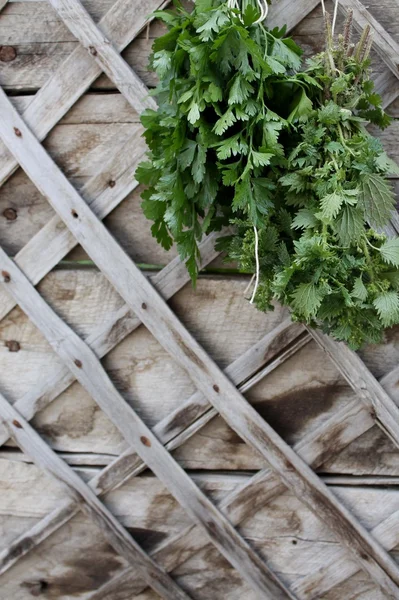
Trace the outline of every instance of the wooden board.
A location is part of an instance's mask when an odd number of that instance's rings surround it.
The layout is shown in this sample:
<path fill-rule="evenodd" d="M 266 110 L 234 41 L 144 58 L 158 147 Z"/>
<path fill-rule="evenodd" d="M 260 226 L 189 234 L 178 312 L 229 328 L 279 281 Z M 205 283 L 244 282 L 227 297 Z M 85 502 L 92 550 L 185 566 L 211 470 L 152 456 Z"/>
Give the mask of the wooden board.
<path fill-rule="evenodd" d="M 260 413 L 290 442 L 296 441 L 323 421 L 328 415 L 353 397 L 353 393 L 343 381 L 328 358 L 319 352 L 314 343 L 310 343 L 249 392 L 248 397 Z M 201 277 L 196 293 L 187 285 L 171 302 L 171 306 L 195 336 L 220 366 L 225 367 L 249 348 L 283 319 L 286 313 L 279 310 L 265 315 L 250 306 L 243 295 L 249 278 Z M 104 365 L 124 397 L 136 408 L 149 425 L 153 425 L 188 398 L 194 389 L 189 379 L 164 352 L 145 328 L 141 327 L 116 348 L 104 361 Z M 119 434 L 80 386 L 76 383 L 35 419 L 34 423 L 53 447 L 61 451 L 84 453 L 91 452 L 101 455 L 117 454 L 126 447 Z M 84 338 L 94 325 L 121 306 L 121 299 L 100 274 L 91 269 L 53 271 L 38 288 L 60 315 Z M 0 325 L 0 350 L 1 360 L 0 385 L 10 399 L 17 400 L 41 378 L 50 377 L 58 361 L 45 341 L 19 309 L 15 309 Z M 263 461 L 253 452 L 218 417 L 176 451 L 175 455 L 184 466 L 191 469 L 255 469 L 263 467 Z M 364 361 L 378 378 L 399 364 L 398 331 L 393 330 L 385 346 L 367 349 L 363 354 Z M 346 470 L 341 466 L 332 472 L 372 473 L 379 456 L 370 453 L 370 463 L 364 471 L 363 451 L 357 451 L 346 462 Z M 399 463 L 390 444 L 386 442 L 390 450 L 390 460 L 383 462 L 383 473 L 398 474 Z M 19 342 L 20 351 L 10 353 L 9 341 Z M 170 384 L 165 388 L 165 373 Z M 234 330 L 229 325 L 232 321 L 236 324 Z M 19 376 L 23 368 L 24 377 Z"/>
<path fill-rule="evenodd" d="M 79 516 L 41 545 L 39 552 L 32 553 L 4 576 L 0 593 L 1 600 L 28 600 L 28 590 L 40 588 L 52 597 L 62 600 L 69 600 L 73 597 L 88 598 L 90 591 L 96 590 L 112 576 L 123 570 L 125 562 L 117 556 L 85 518 Z M 338 549 L 333 537 L 307 509 L 287 492 L 241 525 L 241 531 L 245 537 L 288 583 L 292 584 L 307 576 L 334 555 Z M 153 476 L 141 476 L 108 495 L 106 504 L 124 525 L 137 536 L 146 550 L 150 551 L 169 534 L 176 532 L 189 523 L 182 510 Z M 62 492 L 35 467 L 0 459 L 0 481 L 5 491 L 0 497 L 0 518 L 1 544 L 5 544 L 18 530 L 22 530 L 43 516 L 62 499 Z M 201 600 L 223 597 L 256 600 L 256 597 L 220 556 L 207 546 L 202 552 L 179 567 L 174 574 L 179 582 Z M 366 527 L 371 529 L 399 508 L 398 495 L 392 490 L 331 486 L 333 491 L 343 503 L 351 508 Z M 198 475 L 193 478 L 214 502 L 218 502 L 237 486 L 244 484 L 248 477 L 244 475 Z M 331 600 L 352 599 L 363 588 L 368 589 L 369 598 L 383 600 L 378 592 L 363 575 L 358 575 L 338 587 L 327 596 Z M 131 600 L 128 589 L 122 586 L 111 600 Z M 152 592 L 146 592 L 136 598 L 156 599 Z M 14 482 L 12 488 L 5 487 L 10 480 Z M 89 472 L 81 471 L 82 477 L 87 478 Z"/>

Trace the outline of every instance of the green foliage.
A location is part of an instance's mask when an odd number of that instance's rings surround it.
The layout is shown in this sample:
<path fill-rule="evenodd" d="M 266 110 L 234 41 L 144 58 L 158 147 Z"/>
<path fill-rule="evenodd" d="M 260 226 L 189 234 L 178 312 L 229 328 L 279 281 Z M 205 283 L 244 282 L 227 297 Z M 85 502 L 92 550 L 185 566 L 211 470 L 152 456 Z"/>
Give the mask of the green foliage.
<path fill-rule="evenodd" d="M 137 169 L 136 178 L 148 188 L 143 193 L 143 211 L 153 223 L 152 233 L 167 250 L 175 242 L 195 283 L 200 259 L 198 245 L 204 234 L 232 224 L 235 232 L 217 245 L 246 271 L 255 272 L 255 229 L 259 240 L 260 283 L 254 300 L 260 310 L 270 310 L 275 300 L 289 307 L 293 319 L 315 326 L 356 348 L 365 343 L 378 343 L 385 328 L 399 322 L 399 239 L 389 239 L 379 232 L 388 224 L 394 205 L 394 196 L 386 175 L 399 173 L 399 167 L 385 154 L 379 140 L 369 135 L 365 127 L 367 119 L 383 129 L 391 121 L 384 112 L 369 73 L 370 40 L 367 30 L 356 47 L 349 42 L 349 24 L 335 43 L 327 18 L 327 49 L 309 60 L 306 68 L 301 67 L 300 50 L 282 29 L 270 31 L 255 23 L 259 15 L 254 1 L 242 15 L 220 0 L 198 0 L 191 15 L 179 6 L 176 11 L 159 12 L 170 31 L 155 42 L 151 65 L 160 79 L 156 93 L 160 109 L 143 113 L 142 120 L 149 149 L 148 160 Z"/>
<path fill-rule="evenodd" d="M 178 6 L 175 11 L 160 11 L 155 14 L 164 20 L 170 31 L 155 41 L 150 65 L 160 80 L 156 93 L 159 111 L 146 111 L 142 116 L 146 140 L 150 150 L 147 161 L 136 172 L 137 180 L 148 187 L 143 194 L 143 209 L 146 217 L 154 221 L 152 233 L 166 249 L 175 241 L 182 258 L 187 261 L 194 281 L 198 272 L 198 243 L 204 234 L 221 228 L 237 212 L 247 215 L 260 226 L 265 216 L 272 206 L 273 178 L 261 179 L 262 172 L 267 168 L 275 170 L 284 163 L 284 151 L 279 139 L 290 126 L 286 118 L 296 109 L 302 116 L 313 107 L 307 96 L 308 84 L 297 78 L 293 70 L 300 67 L 300 49 L 278 29 L 272 32 L 252 23 L 260 17 L 256 3 L 245 11 L 242 22 L 238 13 L 219 0 L 201 0 L 190 14 Z M 274 112 L 277 106 L 280 110 L 280 92 L 285 95 L 283 111 Z M 290 97 L 298 93 L 300 97 L 293 104 Z"/>

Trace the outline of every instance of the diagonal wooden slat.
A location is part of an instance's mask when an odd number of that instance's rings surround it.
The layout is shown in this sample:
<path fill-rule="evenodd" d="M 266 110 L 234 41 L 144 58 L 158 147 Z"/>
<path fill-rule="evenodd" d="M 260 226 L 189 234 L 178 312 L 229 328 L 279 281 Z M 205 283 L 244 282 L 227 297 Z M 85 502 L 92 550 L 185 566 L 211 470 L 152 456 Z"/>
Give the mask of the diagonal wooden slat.
<path fill-rule="evenodd" d="M 86 342 L 100 359 L 109 352 L 127 336 L 141 325 L 141 321 L 132 312 L 128 306 L 124 305 L 107 320 L 94 327 L 92 331 L 87 337 Z M 44 409 L 74 382 L 75 378 L 68 368 L 60 364 L 48 380 L 40 380 L 36 388 L 29 391 L 15 403 L 15 407 L 26 419 L 31 420 L 36 413 Z M 166 300 L 170 298 L 189 282 L 189 277 L 186 267 L 179 258 L 175 258 L 163 269 L 159 273 L 149 278 Z M 215 241 L 219 234 L 212 234 L 201 243 L 200 247 L 203 267 L 210 263 L 219 253 L 215 251 Z M 0 426 L 0 445 L 4 444 L 8 438 L 7 431 Z M 0 286 L 0 299 L 3 295 L 10 296 Z M 12 298 L 12 305 L 16 304 Z M 289 334 L 286 339 L 291 339 Z M 72 237 L 68 230 L 69 237 Z"/>
<path fill-rule="evenodd" d="M 94 22 L 79 0 L 48 0 L 65 24 L 86 49 L 131 105 L 139 114 L 146 108 L 157 109 L 156 101 L 149 95 L 149 91 L 140 79 L 113 46 L 111 41 L 97 28 Z"/>
<path fill-rule="evenodd" d="M 105 161 L 101 171 L 88 180 L 80 192 L 99 219 L 104 219 L 138 185 L 132 174 L 133 174 L 145 151 L 145 145 L 143 140 L 139 138 L 140 127 L 127 142 L 119 148 L 116 154 L 109 161 Z M 74 237 L 65 226 L 61 219 L 56 215 L 15 255 L 15 260 L 31 281 L 35 285 L 73 249 L 77 243 Z M 15 307 L 15 302 L 4 290 L 0 289 L 0 321 Z M 110 179 L 104 179 L 104 173 L 110 173 Z"/>
<path fill-rule="evenodd" d="M 263 338 L 227 368 L 226 373 L 236 385 L 240 385 L 240 391 L 244 393 L 280 365 L 302 347 L 311 340 L 310 336 L 303 334 L 303 327 L 286 320 Z M 218 414 L 210 405 L 200 392 L 196 392 L 177 409 L 172 412 L 155 426 L 153 432 L 169 451 L 176 449 Z M 7 570 L 36 545 L 45 539 L 76 514 L 79 509 L 73 502 L 69 501 L 56 509 L 39 523 L 13 542 L 11 546 L 0 553 L 0 575 Z M 130 448 L 89 481 L 89 485 L 94 489 L 96 494 L 101 496 L 121 485 L 132 476 L 136 476 L 146 469 L 146 464 L 137 456 L 134 449 Z M 288 345 L 284 353 L 279 351 Z"/>
<path fill-rule="evenodd" d="M 0 0 L 0 12 L 3 9 L 6 4 L 7 4 L 8 0 Z"/>
<path fill-rule="evenodd" d="M 35 463 L 63 485 L 69 497 L 80 504 L 82 510 L 98 525 L 105 536 L 115 549 L 139 570 L 152 589 L 159 593 L 161 597 L 170 600 L 188 600 L 189 596 L 174 582 L 172 578 L 149 557 L 133 539 L 114 516 L 75 472 L 61 459 L 47 445 L 34 430 L 8 402 L 0 393 L 0 417 L 20 447 L 33 459 Z"/>
<path fill-rule="evenodd" d="M 43 140 L 54 126 L 66 113 L 103 71 L 81 45 L 59 66 L 54 74 L 42 88 L 37 92 L 23 115 L 24 120 L 39 139 Z M 112 40 L 114 47 L 119 51 L 123 50 L 136 36 L 144 26 L 148 16 L 151 12 L 167 3 L 160 0 L 141 0 L 135 3 L 128 0 L 118 0 L 99 22 L 98 26 L 107 38 Z M 2 185 L 18 166 L 17 162 L 4 146 L 0 150 L 0 185 Z M 294 28 L 314 7 L 315 0 L 296 0 L 294 17 L 289 20 L 289 26 Z M 292 11 L 292 0 L 281 0 L 277 3 L 278 9 L 274 6 L 270 12 L 269 22 L 270 26 L 274 26 L 274 12 L 290 15 Z"/>
<path fill-rule="evenodd" d="M 80 44 L 59 67 L 49 80 L 35 95 L 23 115 L 25 121 L 39 139 L 43 139 L 55 125 L 67 112 L 102 72 L 95 60 Z M 150 13 L 163 5 L 162 0 L 142 0 L 138 2 L 132 2 L 128 0 L 117 0 L 115 3 L 99 22 L 101 30 L 107 38 L 111 39 L 116 49 L 121 51 L 132 41 L 144 26 Z M 3 145 L 0 149 L 0 186 L 14 171 L 19 165 Z"/>
<path fill-rule="evenodd" d="M 0 248 L 0 260 L 3 283 L 35 325 L 41 331 L 56 353 L 74 374 L 79 383 L 84 387 L 108 417 L 115 425 L 129 444 L 134 447 L 141 458 L 161 481 L 186 511 L 206 532 L 210 540 L 255 590 L 266 598 L 279 600 L 294 597 L 284 585 L 244 540 L 226 518 L 212 503 L 178 464 L 131 407 L 123 399 L 112 383 L 95 354 L 47 304 L 11 259 Z"/>
<path fill-rule="evenodd" d="M 287 486 L 314 512 L 327 524 L 341 542 L 353 555 L 362 569 L 366 571 L 389 597 L 399 597 L 399 589 L 395 581 L 399 581 L 397 566 L 368 533 L 341 504 L 313 472 L 274 431 L 265 421 L 259 422 L 258 415 L 188 332 L 117 243 L 56 166 L 15 110 L 2 90 L 0 96 L 0 136 L 31 179 L 47 198 L 87 252 L 124 299 L 163 346 L 188 373 L 192 380 L 236 432 L 262 455 Z M 163 446 L 154 439 L 158 453 L 163 456 Z M 145 461 L 154 470 L 149 460 L 153 453 L 145 453 Z M 164 464 L 158 475 L 162 481 Z M 181 495 L 179 486 L 173 493 Z M 237 534 L 233 528 L 231 535 Z"/>
<path fill-rule="evenodd" d="M 371 28 L 374 42 L 373 47 L 384 62 L 395 76 L 397 78 L 399 78 L 399 70 L 398 66 L 399 52 L 399 45 L 377 20 L 371 14 L 363 4 L 358 0 L 340 0 L 339 5 L 346 13 L 348 9 L 353 9 L 354 24 L 355 28 L 361 32 L 368 24 Z"/>
<path fill-rule="evenodd" d="M 307 327 L 308 331 L 319 346 L 331 359 L 349 384 L 363 402 L 372 407 L 373 415 L 377 424 L 389 437 L 398 448 L 399 446 L 399 431 L 398 408 L 389 395 L 370 372 L 357 354 L 349 349 L 349 347 L 345 344 L 337 342 L 320 331 Z"/>

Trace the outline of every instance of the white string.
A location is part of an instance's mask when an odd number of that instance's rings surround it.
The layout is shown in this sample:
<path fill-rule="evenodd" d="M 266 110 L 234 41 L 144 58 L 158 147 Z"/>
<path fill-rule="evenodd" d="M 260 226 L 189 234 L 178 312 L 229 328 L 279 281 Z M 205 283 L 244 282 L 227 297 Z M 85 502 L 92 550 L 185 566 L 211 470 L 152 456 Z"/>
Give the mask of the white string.
<path fill-rule="evenodd" d="M 259 285 L 260 272 L 259 251 L 259 237 L 258 232 L 255 226 L 254 225 L 255 241 L 255 248 L 256 270 L 256 278 L 255 287 L 249 304 L 253 304 L 255 299 L 256 295 Z"/>
<path fill-rule="evenodd" d="M 334 35 L 336 25 L 338 10 L 339 0 L 336 0 L 335 2 L 334 15 L 333 17 L 332 32 L 333 37 Z"/>
<path fill-rule="evenodd" d="M 267 0 L 256 0 L 261 14 L 258 20 L 253 23 L 257 24 L 262 22 L 267 18 L 269 10 L 269 8 Z M 239 0 L 227 0 L 227 4 L 230 9 L 233 9 L 242 10 L 242 8 Z"/>
<path fill-rule="evenodd" d="M 326 15 L 326 12 L 324 0 L 321 0 L 322 9 L 323 13 L 323 17 L 327 16 Z"/>

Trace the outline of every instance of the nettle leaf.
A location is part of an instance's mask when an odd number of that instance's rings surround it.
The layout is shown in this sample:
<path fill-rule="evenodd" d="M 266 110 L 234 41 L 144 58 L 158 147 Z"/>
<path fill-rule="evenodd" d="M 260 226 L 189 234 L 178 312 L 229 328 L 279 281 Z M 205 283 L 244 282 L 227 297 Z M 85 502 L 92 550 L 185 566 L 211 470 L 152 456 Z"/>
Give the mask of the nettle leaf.
<path fill-rule="evenodd" d="M 303 283 L 298 286 L 292 295 L 293 301 L 293 306 L 296 312 L 302 315 L 307 319 L 316 316 L 317 312 L 320 307 L 324 297 L 324 293 L 314 283 Z"/>
<path fill-rule="evenodd" d="M 389 221 L 393 210 L 395 206 L 395 196 L 391 185 L 381 175 L 370 173 L 364 173 L 361 177 L 361 188 L 359 200 L 364 212 L 365 218 L 372 227 L 381 228 L 385 226 Z"/>
<path fill-rule="evenodd" d="M 356 298 L 364 302 L 367 298 L 368 297 L 368 293 L 366 288 L 360 276 L 355 281 L 355 283 L 353 289 L 351 293 L 352 297 Z"/>
<path fill-rule="evenodd" d="M 347 204 L 343 209 L 337 220 L 334 223 L 334 227 L 339 239 L 340 244 L 347 247 L 358 242 L 358 241 L 364 232 L 364 223 L 362 213 L 357 207 L 353 207 Z"/>
<path fill-rule="evenodd" d="M 373 303 L 382 322 L 384 326 L 388 327 L 398 322 L 399 320 L 399 296 L 398 292 L 394 291 L 388 291 L 382 293 L 374 299 Z"/>
<path fill-rule="evenodd" d="M 292 222 L 292 229 L 301 229 L 314 228 L 318 226 L 318 221 L 313 211 L 306 208 L 304 208 L 299 210 Z"/>
<path fill-rule="evenodd" d="M 393 238 L 386 241 L 380 248 L 380 252 L 382 257 L 385 262 L 399 267 L 399 238 Z"/>
<path fill-rule="evenodd" d="M 343 194 L 339 192 L 334 192 L 321 199 L 321 211 L 322 217 L 328 220 L 334 219 L 338 214 L 343 204 L 345 199 Z"/>
<path fill-rule="evenodd" d="M 384 152 L 375 159 L 375 163 L 378 169 L 382 171 L 387 174 L 394 175 L 399 175 L 399 165 L 395 162 L 388 156 L 386 152 Z"/>

